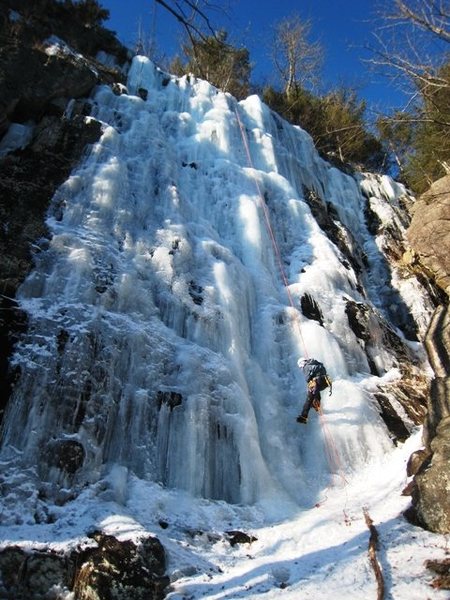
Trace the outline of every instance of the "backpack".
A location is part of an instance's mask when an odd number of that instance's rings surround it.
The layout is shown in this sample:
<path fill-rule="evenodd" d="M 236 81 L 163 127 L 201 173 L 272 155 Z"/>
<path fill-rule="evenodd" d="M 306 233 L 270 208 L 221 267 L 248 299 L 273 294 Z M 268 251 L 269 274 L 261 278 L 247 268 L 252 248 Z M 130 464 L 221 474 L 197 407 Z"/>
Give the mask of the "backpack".
<path fill-rule="evenodd" d="M 327 374 L 324 365 L 320 362 L 314 359 L 309 359 L 306 363 L 304 369 L 305 375 L 308 380 L 314 379 L 320 377 L 326 377 Z"/>
<path fill-rule="evenodd" d="M 314 359 L 309 359 L 306 363 L 303 369 L 308 383 L 313 382 L 316 387 L 317 391 L 322 391 L 328 387 L 330 388 L 330 395 L 332 390 L 332 384 L 331 380 L 327 374 L 325 367 L 322 363 Z"/>

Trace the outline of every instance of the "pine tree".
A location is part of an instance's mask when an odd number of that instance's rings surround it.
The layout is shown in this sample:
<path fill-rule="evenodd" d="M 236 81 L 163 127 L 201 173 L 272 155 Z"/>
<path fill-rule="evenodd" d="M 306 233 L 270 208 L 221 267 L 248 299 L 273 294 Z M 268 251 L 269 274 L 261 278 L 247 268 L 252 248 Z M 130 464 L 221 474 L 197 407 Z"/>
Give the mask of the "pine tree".
<path fill-rule="evenodd" d="M 205 79 L 223 91 L 230 93 L 239 99 L 245 98 L 249 94 L 251 68 L 248 49 L 244 48 L 236 48 L 227 42 L 228 35 L 226 31 L 222 30 L 215 36 L 210 36 L 203 38 L 193 38 L 182 46 L 183 52 L 187 60 L 184 64 L 179 57 L 175 58 L 170 67 L 173 73 L 180 75 L 190 73 Z"/>
<path fill-rule="evenodd" d="M 448 81 L 448 86 L 440 85 L 435 88 L 427 85 L 422 92 L 423 106 L 421 112 L 421 118 L 417 125 L 413 142 L 413 152 L 406 168 L 407 179 L 411 187 L 418 193 L 422 193 L 435 181 L 450 171 L 450 61 L 437 72 L 436 77 L 441 81 Z"/>
<path fill-rule="evenodd" d="M 270 107 L 292 123 L 299 125 L 311 135 L 319 152 L 326 158 L 335 161 L 341 165 L 348 163 L 361 166 L 366 169 L 381 170 L 385 154 L 381 143 L 377 137 L 369 131 L 364 118 L 365 112 L 365 102 L 358 100 L 355 90 L 340 88 L 322 96 L 316 95 L 298 86 L 293 97 L 292 93 L 280 92 L 271 87 L 267 87 L 263 92 L 263 99 Z"/>

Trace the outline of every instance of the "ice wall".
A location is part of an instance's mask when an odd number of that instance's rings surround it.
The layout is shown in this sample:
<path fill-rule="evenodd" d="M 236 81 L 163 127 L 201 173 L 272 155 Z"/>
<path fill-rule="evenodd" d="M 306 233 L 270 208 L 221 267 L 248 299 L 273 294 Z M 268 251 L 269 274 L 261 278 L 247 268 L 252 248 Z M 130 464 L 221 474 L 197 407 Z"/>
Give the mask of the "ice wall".
<path fill-rule="evenodd" d="M 246 504 L 277 497 L 303 504 L 318 496 L 336 470 L 354 471 L 372 458 L 390 450 L 392 443 L 369 390 L 375 378 L 363 347 L 348 324 L 346 301 L 367 302 L 388 319 L 389 313 L 384 297 L 392 288 L 384 258 L 366 224 L 366 195 L 382 198 L 386 183 L 372 181 L 364 196 L 359 182 L 320 159 L 308 134 L 271 113 L 255 95 L 240 103 L 201 80 L 169 77 L 145 58 L 136 56 L 129 74 L 128 94 L 115 95 L 108 86 L 99 88 L 93 101 L 92 115 L 104 124 L 103 135 L 54 198 L 48 221 L 52 239 L 42 242 L 34 270 L 20 289 L 20 304 L 29 316 L 29 331 L 20 342 L 14 360 L 21 373 L 4 424 L 2 458 L 11 465 L 35 466 L 42 480 L 74 487 L 97 481 L 109 472 L 132 473 L 199 496 Z M 322 359 L 334 381 L 333 397 L 324 401 L 324 411 L 339 457 L 339 464 L 330 464 L 318 418 L 303 428 L 294 421 L 305 398 L 305 382 L 295 363 L 302 354 Z M 309 206 L 312 197 L 332 212 L 336 228 L 356 257 L 356 269 L 319 225 Z M 371 356 L 380 377 L 395 377 L 397 360 L 380 338 Z M 313 297 L 323 316 L 322 323 L 301 314 L 300 300 L 306 294 Z M 281 273 L 285 273 L 294 306 L 290 305 Z M 275 247 L 263 213 L 269 216 Z M 408 301 L 397 292 L 408 313 Z M 380 273 L 387 288 L 380 290 Z M 274 249 L 279 248 L 281 268 Z M 393 200 L 405 191 L 398 188 Z"/>

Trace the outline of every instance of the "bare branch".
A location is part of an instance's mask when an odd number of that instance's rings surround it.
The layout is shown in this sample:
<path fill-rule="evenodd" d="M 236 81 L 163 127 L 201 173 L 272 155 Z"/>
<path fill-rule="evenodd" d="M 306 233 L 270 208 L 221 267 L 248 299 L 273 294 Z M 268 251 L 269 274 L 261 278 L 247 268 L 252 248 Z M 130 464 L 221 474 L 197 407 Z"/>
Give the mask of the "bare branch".
<path fill-rule="evenodd" d="M 367 62 L 399 82 L 409 84 L 411 94 L 416 94 L 418 89 L 422 94 L 426 90 L 433 90 L 448 89 L 450 85 L 448 78 L 440 76 L 439 72 L 449 59 L 447 48 L 450 41 L 450 12 L 447 4 L 439 0 L 394 0 L 394 12 L 382 15 L 383 24 L 374 34 L 375 46 L 369 48 L 373 56 Z"/>
<path fill-rule="evenodd" d="M 217 36 L 206 10 L 201 7 L 210 8 L 215 8 L 205 0 L 154 0 L 166 10 L 183 26 L 192 42 L 194 37 L 199 37 L 204 40 L 207 35 Z M 190 16 L 186 13 L 190 10 Z M 199 24 L 195 24 L 197 20 Z"/>
<path fill-rule="evenodd" d="M 366 524 L 370 532 L 368 551 L 369 558 L 377 583 L 377 600 L 383 600 L 385 596 L 384 591 L 385 591 L 385 587 L 383 575 L 380 565 L 377 558 L 378 538 L 378 533 L 366 508 L 363 508 L 364 515 Z"/>
<path fill-rule="evenodd" d="M 428 31 L 442 39 L 446 42 L 450 42 L 450 11 L 446 12 L 442 3 L 434 0 L 424 0 L 421 2 L 422 10 L 415 10 L 409 6 L 402 0 L 396 0 L 396 5 L 399 12 L 399 16 L 415 24 L 425 31 Z"/>

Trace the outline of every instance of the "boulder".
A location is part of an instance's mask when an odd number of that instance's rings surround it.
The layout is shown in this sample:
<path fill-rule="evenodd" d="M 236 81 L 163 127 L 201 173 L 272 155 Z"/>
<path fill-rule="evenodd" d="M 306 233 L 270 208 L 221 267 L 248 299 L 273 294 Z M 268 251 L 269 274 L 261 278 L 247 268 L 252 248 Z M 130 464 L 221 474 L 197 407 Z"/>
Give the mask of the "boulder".
<path fill-rule="evenodd" d="M 450 291 L 450 254 L 447 250 L 450 246 L 450 230 L 449 226 L 450 216 L 450 174 L 433 183 L 429 190 L 420 197 L 412 210 L 412 219 L 407 234 L 408 241 L 416 254 L 419 262 L 424 271 L 449 295 Z"/>
<path fill-rule="evenodd" d="M 74 589 L 75 597 L 80 600 L 156 600 L 164 597 L 164 589 L 169 585 L 169 578 L 164 576 L 165 564 L 165 556 L 163 547 L 156 538 L 148 537 L 136 544 L 130 540 L 120 541 L 114 537 L 97 531 L 92 535 L 99 546 L 86 550 L 81 558 L 81 562 L 74 579 Z"/>
<path fill-rule="evenodd" d="M 68 553 L 39 549 L 23 549 L 17 546 L 11 546 L 0 550 L 0 597 L 5 599 L 24 600 L 40 600 L 47 598 L 75 597 L 79 600 L 158 600 L 165 597 L 165 589 L 170 581 L 165 575 L 165 555 L 163 547 L 157 538 L 146 536 L 136 542 L 129 540 L 122 541 L 101 532 L 95 532 L 90 536 L 93 541 L 91 546 L 77 548 Z"/>
<path fill-rule="evenodd" d="M 85 457 L 85 451 L 83 445 L 76 440 L 66 439 L 68 440 L 58 439 L 49 442 L 45 453 L 45 458 L 49 465 L 53 466 L 61 470 L 70 475 L 75 474 L 78 469 L 82 467 Z"/>
<path fill-rule="evenodd" d="M 68 591 L 68 587 L 72 574 L 71 570 L 72 564 L 67 557 L 52 550 L 42 551 L 35 549 L 31 551 L 26 551 L 16 545 L 4 548 L 0 552 L 0 597 L 5 599 L 24 600 L 40 600 L 44 598 L 56 598 L 51 591 L 57 589 Z"/>
<path fill-rule="evenodd" d="M 438 589 L 450 590 L 450 558 L 446 558 L 441 560 L 435 559 L 425 561 L 425 567 L 433 572 L 437 575 L 432 582 L 431 585 L 433 588 Z"/>
<path fill-rule="evenodd" d="M 432 531 L 446 534 L 450 532 L 450 393 L 449 361 L 442 363 L 438 358 L 447 357 L 450 350 L 450 310 L 448 306 L 438 308 L 432 321 L 427 335 L 426 346 L 430 360 L 436 375 L 430 386 L 427 415 L 424 422 L 423 439 L 425 448 L 423 454 L 425 458 L 414 477 L 414 485 L 412 495 L 412 505 L 406 514 L 409 519 Z M 441 316 L 436 320 L 436 315 Z"/>

